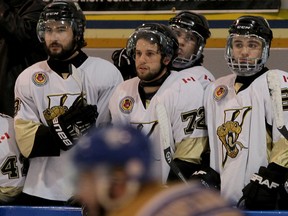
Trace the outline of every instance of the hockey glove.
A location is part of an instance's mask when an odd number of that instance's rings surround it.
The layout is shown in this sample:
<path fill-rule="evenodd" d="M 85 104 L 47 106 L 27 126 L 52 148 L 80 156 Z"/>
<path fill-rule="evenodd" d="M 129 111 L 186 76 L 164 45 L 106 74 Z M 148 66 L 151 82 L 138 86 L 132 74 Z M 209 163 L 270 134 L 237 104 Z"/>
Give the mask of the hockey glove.
<path fill-rule="evenodd" d="M 220 182 L 221 182 L 219 173 L 218 173 L 213 169 L 212 168 L 207 166 L 208 167 L 204 167 L 198 171 L 194 172 L 191 176 L 190 179 L 192 180 L 196 180 L 200 181 L 201 184 L 205 186 L 205 187 L 209 189 L 213 189 L 220 190 Z"/>
<path fill-rule="evenodd" d="M 258 174 L 254 174 L 250 180 L 250 183 L 246 185 L 242 191 L 244 196 L 238 201 L 238 207 L 244 199 L 245 203 L 245 208 L 251 210 L 272 210 L 276 209 L 277 203 L 277 199 L 279 192 L 280 185 L 284 183 L 283 172 L 279 171 L 279 169 L 286 169 L 284 168 L 280 168 L 280 166 L 274 163 L 270 163 L 267 168 L 265 167 L 260 167 Z"/>
<path fill-rule="evenodd" d="M 69 150 L 81 136 L 86 134 L 89 128 L 95 124 L 98 114 L 96 105 L 87 105 L 83 98 L 77 98 L 73 104 L 68 110 L 68 111 L 58 117 L 55 117 L 52 121 L 51 130 L 56 134 L 56 138 L 62 150 Z"/>
<path fill-rule="evenodd" d="M 279 195 L 280 195 L 279 199 L 279 203 L 278 206 L 279 210 L 288 210 L 288 175 L 286 175 L 287 180 L 284 183 L 280 188 Z"/>

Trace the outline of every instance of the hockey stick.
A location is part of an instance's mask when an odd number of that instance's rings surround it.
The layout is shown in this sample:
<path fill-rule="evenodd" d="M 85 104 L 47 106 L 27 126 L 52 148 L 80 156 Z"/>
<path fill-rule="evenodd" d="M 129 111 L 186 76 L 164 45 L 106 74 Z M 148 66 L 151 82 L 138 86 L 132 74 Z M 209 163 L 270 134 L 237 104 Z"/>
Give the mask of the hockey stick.
<path fill-rule="evenodd" d="M 278 73 L 277 70 L 270 70 L 267 74 L 267 81 L 270 94 L 272 102 L 273 109 L 275 120 L 276 126 L 280 133 L 288 140 L 288 131 L 284 123 L 283 111 L 282 96 L 281 90 L 281 86 Z"/>
<path fill-rule="evenodd" d="M 169 128 L 171 124 L 170 124 L 166 110 L 166 109 L 163 104 L 159 103 L 156 106 L 156 111 L 158 119 L 158 121 L 160 129 L 160 141 L 162 146 L 164 150 L 164 153 L 165 159 L 168 164 L 172 170 L 177 176 L 177 177 L 185 183 L 188 184 L 187 181 L 174 161 L 172 155 L 170 145 L 171 142 L 170 137 L 170 130 Z"/>

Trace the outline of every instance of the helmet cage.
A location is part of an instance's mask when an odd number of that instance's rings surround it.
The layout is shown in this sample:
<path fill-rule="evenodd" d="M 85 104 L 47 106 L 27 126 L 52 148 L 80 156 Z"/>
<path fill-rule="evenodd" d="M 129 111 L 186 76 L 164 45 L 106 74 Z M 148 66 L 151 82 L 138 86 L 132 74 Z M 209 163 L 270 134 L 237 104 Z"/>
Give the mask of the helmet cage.
<path fill-rule="evenodd" d="M 269 54 L 270 45 L 266 41 L 265 39 L 259 36 L 254 34 L 244 35 L 234 34 L 230 34 L 228 37 L 226 45 L 225 59 L 226 59 L 228 66 L 232 72 L 239 76 L 251 76 L 262 70 L 262 69 L 267 61 Z M 249 38 L 253 37 L 256 38 L 262 42 L 262 52 L 261 57 L 252 59 L 248 57 L 243 63 L 243 58 L 241 58 L 235 59 L 233 55 L 233 50 L 232 43 L 234 38 L 239 36 L 246 37 L 244 38 Z"/>
<path fill-rule="evenodd" d="M 176 68 L 180 69 L 189 67 L 194 64 L 197 60 L 201 58 L 205 45 L 205 38 L 203 38 L 203 36 L 196 31 L 192 30 L 187 30 L 187 28 L 182 28 L 178 26 L 173 24 L 171 27 L 174 31 L 175 32 L 180 29 L 185 32 L 188 33 L 192 34 L 196 37 L 197 41 L 194 51 L 191 55 L 190 58 L 180 57 L 179 56 L 175 57 L 175 58 L 172 63 L 173 67 Z M 176 34 L 177 36 L 177 33 Z"/>
<path fill-rule="evenodd" d="M 159 45 L 159 49 L 163 57 L 167 57 L 171 59 L 172 60 L 177 54 L 178 46 L 178 42 L 176 36 L 174 40 L 172 39 L 167 35 L 166 35 L 160 30 L 155 26 L 151 25 L 151 26 L 147 25 L 147 28 L 145 24 L 140 27 L 136 29 L 136 30 L 129 38 L 127 42 L 126 51 L 128 55 L 134 59 L 135 59 L 135 52 L 136 44 L 139 39 L 143 38 L 147 39 L 147 35 L 151 43 L 156 43 Z"/>

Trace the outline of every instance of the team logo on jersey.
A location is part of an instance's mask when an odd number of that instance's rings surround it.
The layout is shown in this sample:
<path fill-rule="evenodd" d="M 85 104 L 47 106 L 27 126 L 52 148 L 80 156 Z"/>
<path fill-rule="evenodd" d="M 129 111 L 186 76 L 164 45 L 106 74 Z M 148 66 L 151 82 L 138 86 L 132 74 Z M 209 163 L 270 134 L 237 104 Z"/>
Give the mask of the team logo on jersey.
<path fill-rule="evenodd" d="M 240 150 L 248 148 L 244 146 L 244 144 L 239 141 L 238 140 L 240 134 L 242 130 L 242 127 L 244 123 L 244 120 L 247 114 L 251 111 L 252 107 L 245 107 L 241 109 L 237 109 L 225 110 L 225 115 L 224 123 L 217 128 L 217 135 L 220 140 L 226 151 L 223 151 L 222 160 L 222 166 L 224 167 L 225 164 L 229 156 L 231 158 L 236 158 L 239 152 L 238 145 L 240 148 Z"/>
<path fill-rule="evenodd" d="M 123 98 L 120 103 L 119 105 L 120 109 L 123 113 L 131 113 L 134 105 L 135 100 L 132 97 L 128 96 L 124 98 Z"/>
<path fill-rule="evenodd" d="M 42 86 L 46 84 L 48 80 L 48 76 L 45 73 L 41 72 L 37 72 L 33 74 L 32 79 L 33 83 L 38 86 Z"/>
<path fill-rule="evenodd" d="M 82 97 L 81 93 L 78 93 L 74 94 L 68 94 L 50 95 L 46 96 L 48 99 L 48 106 L 43 112 L 44 117 L 47 122 L 51 122 L 54 118 L 59 116 L 63 114 L 68 111 L 69 107 L 80 97 Z"/>
<path fill-rule="evenodd" d="M 214 99 L 217 101 L 221 100 L 223 98 L 227 95 L 228 91 L 228 90 L 227 86 L 223 85 L 221 85 L 217 87 L 216 88 L 214 91 Z"/>

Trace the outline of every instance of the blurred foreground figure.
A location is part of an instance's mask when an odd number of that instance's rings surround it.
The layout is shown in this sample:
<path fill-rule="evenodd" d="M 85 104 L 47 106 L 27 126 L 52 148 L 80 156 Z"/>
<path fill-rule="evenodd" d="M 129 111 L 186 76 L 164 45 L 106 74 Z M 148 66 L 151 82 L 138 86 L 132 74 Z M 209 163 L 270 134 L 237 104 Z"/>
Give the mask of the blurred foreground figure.
<path fill-rule="evenodd" d="M 147 137 L 139 131 L 131 126 L 112 126 L 105 128 L 92 130 L 88 136 L 82 137 L 79 141 L 73 159 L 78 171 L 77 180 L 77 194 L 79 199 L 83 205 L 83 215 L 87 216 L 106 215 L 128 216 L 141 215 L 145 216 L 154 215 L 167 215 L 168 213 L 176 211 L 175 215 L 202 215 L 242 215 L 238 211 L 230 208 L 229 205 L 220 198 L 218 193 L 211 191 L 191 182 L 191 185 L 179 184 L 166 188 L 162 184 L 159 180 L 155 180 L 150 173 L 150 169 L 152 158 L 151 144 Z"/>

